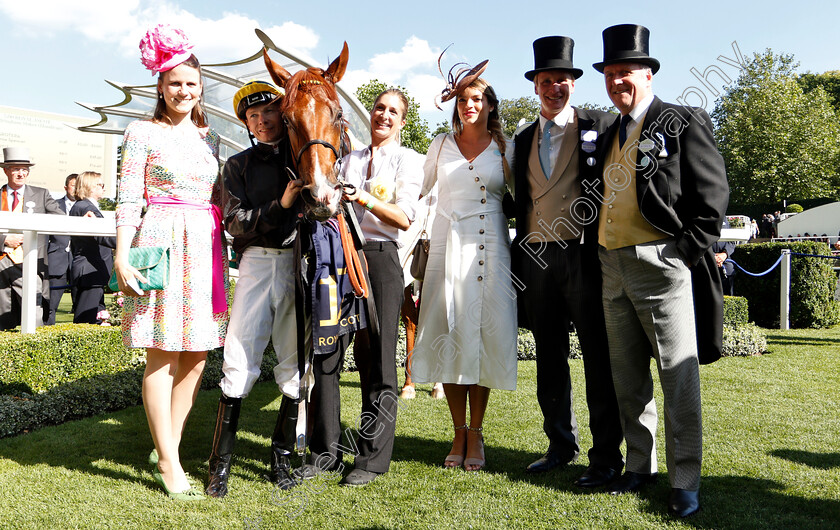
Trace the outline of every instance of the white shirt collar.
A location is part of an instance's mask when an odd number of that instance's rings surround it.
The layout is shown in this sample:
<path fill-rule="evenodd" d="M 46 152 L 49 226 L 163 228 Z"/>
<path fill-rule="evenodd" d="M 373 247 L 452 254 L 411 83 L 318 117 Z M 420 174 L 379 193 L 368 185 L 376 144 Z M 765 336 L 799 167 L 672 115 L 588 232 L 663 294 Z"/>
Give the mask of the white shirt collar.
<path fill-rule="evenodd" d="M 553 124 L 563 129 L 572 119 L 574 111 L 572 105 L 568 105 L 551 120 Z M 539 115 L 540 131 L 544 131 L 545 125 L 550 120 L 540 113 Z"/>
<path fill-rule="evenodd" d="M 18 190 L 14 190 L 7 184 L 6 184 L 2 187 L 5 187 L 7 191 L 8 197 L 11 198 L 12 196 L 12 192 L 17 192 L 18 194 L 19 200 L 22 200 L 24 193 L 26 185 L 25 184 L 21 186 Z"/>
<path fill-rule="evenodd" d="M 651 93 L 640 101 L 631 111 L 629 114 L 634 123 L 638 123 L 641 117 L 646 113 L 653 101 L 654 95 Z"/>
<path fill-rule="evenodd" d="M 400 144 L 396 140 L 392 140 L 384 145 L 377 148 L 378 156 L 383 156 L 389 154 L 393 151 L 399 149 Z M 373 151 L 371 146 L 369 144 L 366 150 L 369 157 Z"/>

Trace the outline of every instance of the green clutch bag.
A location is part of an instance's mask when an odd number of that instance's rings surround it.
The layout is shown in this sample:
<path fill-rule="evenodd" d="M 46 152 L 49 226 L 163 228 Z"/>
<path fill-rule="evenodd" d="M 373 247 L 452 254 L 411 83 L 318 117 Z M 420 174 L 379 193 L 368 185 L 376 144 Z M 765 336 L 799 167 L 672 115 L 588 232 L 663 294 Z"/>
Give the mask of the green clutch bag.
<path fill-rule="evenodd" d="M 170 249 L 162 247 L 140 247 L 140 248 L 129 248 L 129 264 L 138 270 L 148 281 L 148 283 L 139 283 L 140 288 L 144 291 L 155 290 L 160 290 L 166 288 L 169 282 L 170 258 Z M 119 289 L 116 277 L 116 271 L 113 270 L 109 282 L 109 288 L 113 291 L 118 291 Z"/>

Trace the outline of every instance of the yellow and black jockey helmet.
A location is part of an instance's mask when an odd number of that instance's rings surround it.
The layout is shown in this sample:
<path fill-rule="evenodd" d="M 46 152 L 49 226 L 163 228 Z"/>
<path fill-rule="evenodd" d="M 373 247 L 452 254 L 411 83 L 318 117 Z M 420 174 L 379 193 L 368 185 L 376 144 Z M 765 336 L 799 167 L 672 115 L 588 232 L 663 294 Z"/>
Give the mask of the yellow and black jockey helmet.
<path fill-rule="evenodd" d="M 256 80 L 247 83 L 240 88 L 233 97 L 233 106 L 236 116 L 247 126 L 245 118 L 245 111 L 250 107 L 257 104 L 269 103 L 279 97 L 285 96 L 283 90 L 268 82 Z"/>

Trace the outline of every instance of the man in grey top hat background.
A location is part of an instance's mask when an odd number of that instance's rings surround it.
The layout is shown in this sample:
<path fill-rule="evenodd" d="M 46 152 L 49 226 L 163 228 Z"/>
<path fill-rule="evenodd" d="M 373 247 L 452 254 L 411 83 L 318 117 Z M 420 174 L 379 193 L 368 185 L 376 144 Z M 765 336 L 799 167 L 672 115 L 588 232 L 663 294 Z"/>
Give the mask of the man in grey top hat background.
<path fill-rule="evenodd" d="M 614 495 L 638 490 L 656 479 L 657 461 L 655 444 L 657 417 L 650 366 L 651 356 L 655 359 L 664 396 L 666 457 L 670 486 L 669 513 L 682 518 L 699 510 L 702 440 L 699 362 L 711 362 L 720 356 L 722 325 L 722 291 L 711 245 L 718 239 L 728 199 L 728 185 L 723 160 L 716 147 L 708 114 L 703 110 L 664 103 L 653 95 L 652 78 L 661 65 L 648 54 L 649 30 L 641 26 L 628 24 L 609 27 L 603 32 L 604 60 L 592 66 L 604 75 L 608 94 L 622 116 L 607 132 L 601 186 L 603 198 L 598 226 L 599 253 L 603 277 L 603 298 L 613 377 L 627 445 L 626 473 L 606 489 Z"/>
<path fill-rule="evenodd" d="M 575 461 L 580 451 L 577 422 L 572 407 L 572 388 L 569 370 L 569 322 L 574 323 L 582 348 L 593 446 L 588 452 L 589 467 L 575 483 L 579 487 L 599 487 L 611 481 L 623 470 L 623 460 L 620 448 L 622 433 L 611 374 L 601 298 L 601 278 L 597 252 L 597 199 L 583 182 L 595 182 L 600 175 L 596 159 L 603 145 L 603 133 L 616 118 L 614 114 L 571 107 L 570 102 L 576 81 L 584 72 L 573 66 L 573 41 L 570 37 L 551 36 L 538 39 L 533 43 L 535 68 L 525 74 L 540 100 L 540 118 L 515 137 L 514 157 L 516 224 L 517 233 L 512 249 L 513 272 L 525 286 L 519 296 L 520 326 L 532 329 L 536 344 L 537 368 L 537 395 L 549 444 L 545 455 L 525 468 L 528 473 L 542 473 Z"/>
<path fill-rule="evenodd" d="M 28 149 L 21 147 L 8 147 L 3 149 L 4 159 L 0 164 L 7 178 L 7 183 L 0 188 L 0 210 L 21 213 L 44 213 L 65 215 L 46 189 L 25 184 L 32 166 Z M 12 329 L 21 323 L 21 305 L 23 285 L 22 275 L 23 251 L 23 236 L 19 234 L 6 233 L 0 235 L 0 330 Z M 39 293 L 37 303 L 42 310 L 37 312 L 39 323 L 43 323 L 44 303 L 48 306 L 49 294 L 49 282 L 45 280 L 48 273 L 47 260 L 47 235 L 40 235 L 38 239 L 38 272 L 37 289 Z"/>

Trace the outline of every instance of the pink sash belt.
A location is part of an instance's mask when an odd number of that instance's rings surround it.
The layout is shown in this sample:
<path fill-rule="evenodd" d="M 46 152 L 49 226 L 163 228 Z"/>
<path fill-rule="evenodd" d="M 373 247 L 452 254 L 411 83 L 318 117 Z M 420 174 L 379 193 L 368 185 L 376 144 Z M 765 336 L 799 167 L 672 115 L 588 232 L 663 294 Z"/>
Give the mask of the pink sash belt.
<path fill-rule="evenodd" d="M 212 236 L 213 240 L 213 263 L 212 272 L 213 276 L 212 287 L 212 301 L 214 313 L 226 312 L 228 308 L 227 303 L 227 295 L 224 283 L 224 265 L 222 251 L 222 213 L 220 208 L 213 204 L 174 197 L 150 197 L 147 202 L 151 205 L 160 205 L 170 207 L 186 209 L 206 210 L 212 215 L 214 223 Z"/>

